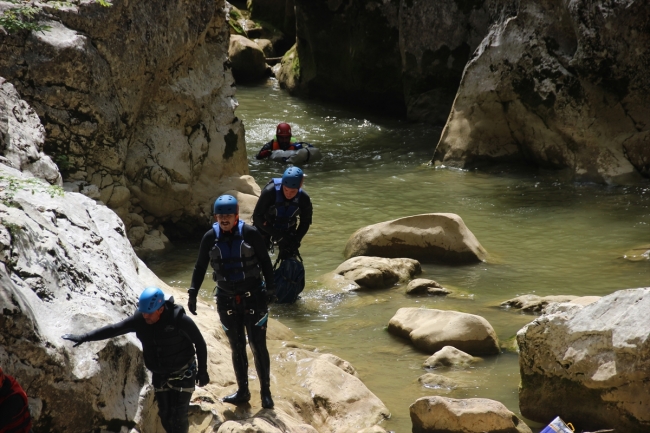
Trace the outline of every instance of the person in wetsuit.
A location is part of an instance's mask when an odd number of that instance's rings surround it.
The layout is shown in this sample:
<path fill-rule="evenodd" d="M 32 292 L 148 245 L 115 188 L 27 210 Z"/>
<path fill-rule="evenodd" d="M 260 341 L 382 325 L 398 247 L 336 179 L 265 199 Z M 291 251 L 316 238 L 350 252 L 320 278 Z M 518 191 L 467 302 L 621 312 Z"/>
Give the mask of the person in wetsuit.
<path fill-rule="evenodd" d="M 306 146 L 312 146 L 307 143 L 300 143 L 292 136 L 290 124 L 285 123 L 279 123 L 276 128 L 276 134 L 274 138 L 262 146 L 255 159 L 261 160 L 270 157 L 273 151 L 278 150 L 299 150 Z"/>
<path fill-rule="evenodd" d="M 294 166 L 286 169 L 281 178 L 273 178 L 263 189 L 253 212 L 253 224 L 265 237 L 269 249 L 273 243 L 277 243 L 280 250 L 279 255 L 281 259 L 291 257 L 297 254 L 302 240 L 308 231 L 312 222 L 313 208 L 309 195 L 302 188 L 305 173 L 299 168 Z"/>
<path fill-rule="evenodd" d="M 266 336 L 268 316 L 268 304 L 274 301 L 275 291 L 272 264 L 261 235 L 254 227 L 247 225 L 239 219 L 239 209 L 237 199 L 230 195 L 222 195 L 214 202 L 213 211 L 215 222 L 212 228 L 203 236 L 193 274 L 189 293 L 188 309 L 195 315 L 197 294 L 203 282 L 208 265 L 213 267 L 213 278 L 217 285 L 216 290 L 217 310 L 232 350 L 232 361 L 238 387 L 236 392 L 223 398 L 226 403 L 239 404 L 248 402 L 251 396 L 248 384 L 248 361 L 246 351 L 246 333 L 253 354 L 255 366 L 260 382 L 262 407 L 271 409 L 274 405 L 270 389 L 270 358 L 266 343 Z"/>
<path fill-rule="evenodd" d="M 196 383 L 200 387 L 207 385 L 210 379 L 207 370 L 207 348 L 203 337 L 193 320 L 186 315 L 182 306 L 174 304 L 173 298 L 165 299 L 165 294 L 158 287 L 148 287 L 139 296 L 138 311 L 123 321 L 81 335 L 65 334 L 62 338 L 75 342 L 74 348 L 85 342 L 102 340 L 133 332 L 141 342 L 145 366 L 152 372 L 152 380 L 161 421 L 166 433 L 187 433 L 189 428 L 188 413 L 190 399 Z"/>
<path fill-rule="evenodd" d="M 27 433 L 31 432 L 32 424 L 28 406 L 28 400 L 25 392 L 18 382 L 12 376 L 6 375 L 0 366 L 0 432 L 5 433 Z"/>

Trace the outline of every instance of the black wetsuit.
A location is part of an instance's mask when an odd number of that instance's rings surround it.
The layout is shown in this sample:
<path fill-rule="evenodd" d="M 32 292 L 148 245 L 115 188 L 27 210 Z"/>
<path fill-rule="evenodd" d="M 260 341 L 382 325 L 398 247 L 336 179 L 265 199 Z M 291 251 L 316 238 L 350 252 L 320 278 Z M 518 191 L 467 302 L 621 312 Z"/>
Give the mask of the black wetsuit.
<path fill-rule="evenodd" d="M 243 225 L 241 234 L 244 242 L 252 248 L 265 283 L 259 278 L 246 278 L 240 281 L 217 281 L 217 310 L 231 347 L 233 367 L 240 389 L 248 389 L 248 361 L 246 351 L 246 332 L 254 357 L 254 361 L 262 389 L 268 390 L 270 386 L 270 359 L 266 343 L 266 335 L 268 315 L 267 296 L 266 292 L 274 292 L 273 267 L 261 234 L 253 226 Z M 203 235 L 192 278 L 191 289 L 200 289 L 208 267 L 211 262 L 210 252 L 215 247 L 216 235 L 213 228 Z M 230 243 L 239 240 L 237 226 L 230 232 L 220 232 L 220 242 Z"/>
<path fill-rule="evenodd" d="M 84 341 L 99 341 L 132 332 L 136 332 L 136 337 L 141 341 L 145 365 L 153 374 L 152 380 L 155 388 L 161 422 L 167 433 L 185 433 L 189 430 L 188 413 L 189 404 L 194 386 L 197 371 L 207 371 L 207 349 L 206 344 L 197 326 L 185 313 L 183 307 L 167 301 L 159 320 L 153 324 L 147 324 L 139 311 L 121 322 L 100 328 L 84 335 Z"/>
<path fill-rule="evenodd" d="M 269 248 L 271 240 L 279 240 L 288 236 L 295 245 L 287 244 L 289 248 L 296 246 L 296 250 L 303 238 L 306 234 L 312 222 L 313 208 L 310 197 L 307 192 L 301 189 L 298 193 L 298 197 L 291 200 L 286 200 L 281 187 L 281 196 L 285 201 L 278 203 L 278 193 L 272 180 L 263 189 L 253 212 L 253 223 L 257 229 L 261 231 L 265 236 L 265 240 Z M 279 205 L 286 206 L 297 206 L 297 211 L 295 217 L 288 221 L 288 227 L 280 228 L 276 227 L 276 209 Z M 280 240 L 280 250 L 282 251 L 284 246 Z"/>

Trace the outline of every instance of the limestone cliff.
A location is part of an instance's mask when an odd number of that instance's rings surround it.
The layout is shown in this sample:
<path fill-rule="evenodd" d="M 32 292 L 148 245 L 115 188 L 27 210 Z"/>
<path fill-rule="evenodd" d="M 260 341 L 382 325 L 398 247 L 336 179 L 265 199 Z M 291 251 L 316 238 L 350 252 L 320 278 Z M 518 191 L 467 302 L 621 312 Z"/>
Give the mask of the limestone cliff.
<path fill-rule="evenodd" d="M 225 0 L 201 0 L 189 2 L 183 0 L 135 2 L 127 0 L 114 0 L 108 8 L 87 0 L 73 3 L 44 4 L 38 19 L 50 29 L 38 32 L 0 33 L 0 75 L 13 84 L 21 96 L 34 108 L 46 129 L 45 151 L 54 157 L 70 190 L 96 189 L 98 198 L 118 213 L 130 231 L 133 217 L 148 231 L 168 222 L 186 229 L 205 223 L 210 203 L 219 193 L 217 186 L 223 179 L 248 175 L 243 126 L 235 115 L 234 83 L 227 62 L 229 32 Z M 134 233 L 135 242 L 142 241 L 142 233 Z"/>
<path fill-rule="evenodd" d="M 646 2 L 625 0 L 607 1 L 580 0 L 576 1 L 544 0 L 533 2 L 521 2 L 512 16 L 504 16 L 494 24 L 466 67 L 460 88 L 434 157 L 444 164 L 465 167 L 487 162 L 504 161 L 528 162 L 542 167 L 570 169 L 576 180 L 627 184 L 649 174 L 650 112 L 650 80 L 646 67 L 650 59 L 650 11 Z"/>

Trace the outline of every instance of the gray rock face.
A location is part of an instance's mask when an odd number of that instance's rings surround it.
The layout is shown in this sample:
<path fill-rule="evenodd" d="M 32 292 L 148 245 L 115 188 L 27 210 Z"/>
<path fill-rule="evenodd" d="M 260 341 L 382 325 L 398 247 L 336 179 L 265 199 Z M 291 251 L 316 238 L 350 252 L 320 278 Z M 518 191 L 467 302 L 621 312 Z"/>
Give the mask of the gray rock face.
<path fill-rule="evenodd" d="M 567 3 L 554 0 L 521 2 L 512 15 L 505 15 L 493 26 L 467 65 L 453 108 L 433 158 L 447 165 L 467 167 L 486 162 L 503 161 L 523 161 L 544 167 L 570 169 L 576 180 L 614 183 L 634 182 L 640 174 L 648 175 L 648 143 L 650 127 L 650 80 L 645 66 L 650 58 L 650 33 L 645 31 L 650 13 L 644 2 L 622 0 L 610 1 L 579 0 Z"/>
<path fill-rule="evenodd" d="M 473 355 L 496 354 L 500 353 L 498 339 L 493 328 L 487 320 L 479 316 L 460 312 L 418 308 L 400 308 L 390 320 L 388 326 L 388 332 L 410 340 L 416 348 L 431 353 L 435 352 L 446 346 L 452 346 L 462 351 Z"/>
<path fill-rule="evenodd" d="M 435 396 L 437 397 L 422 397 L 410 406 L 411 419 L 413 424 L 413 433 L 480 433 L 487 432 L 510 433 L 531 433 L 531 429 L 501 403 L 493 400 L 479 398 L 461 399 L 455 399 Z"/>
<path fill-rule="evenodd" d="M 362 255 L 385 257 L 408 257 L 424 262 L 442 262 L 455 264 L 472 263 L 486 260 L 487 254 L 474 235 L 467 227 L 458 215 L 447 213 L 434 213 L 405 217 L 368 226 L 358 230 L 350 236 L 345 247 L 344 254 L 346 258 Z"/>
<path fill-rule="evenodd" d="M 170 1 L 155 0 L 148 2 L 115 1 L 108 8 L 91 1 L 54 8 L 43 6 L 50 16 L 43 16 L 50 31 L 0 35 L 0 74 L 13 84 L 42 120 L 46 131 L 45 149 L 57 162 L 66 181 L 77 181 L 97 186 L 99 198 L 123 218 L 134 211 L 144 217 L 149 230 L 166 221 L 188 228 L 205 223 L 214 187 L 221 179 L 248 174 L 243 127 L 234 114 L 236 104 L 231 72 L 226 66 L 229 36 L 224 0 Z"/>
<path fill-rule="evenodd" d="M 647 386 L 650 372 L 650 322 L 647 317 L 650 309 L 650 288 L 620 290 L 586 306 L 563 304 L 548 307 L 546 313 L 520 330 L 517 335 L 521 378 L 519 397 L 522 415 L 543 423 L 558 415 L 585 429 L 611 428 L 632 433 L 647 432 L 650 428 L 650 391 Z"/>
<path fill-rule="evenodd" d="M 20 96 L 12 85 L 0 77 L 0 163 L 7 165 L 34 177 L 42 179 L 53 185 L 62 185 L 62 180 L 58 169 L 50 157 L 43 153 L 43 148 L 45 137 L 45 131 L 38 117 L 34 111 Z"/>
<path fill-rule="evenodd" d="M 295 82 L 290 92 L 344 101 L 357 105 L 380 107 L 386 110 L 403 113 L 405 109 L 401 80 L 402 64 L 399 49 L 398 2 L 366 1 L 353 0 L 345 2 L 338 0 L 330 1 L 294 0 L 296 16 L 297 54 L 299 61 L 290 80 Z"/>

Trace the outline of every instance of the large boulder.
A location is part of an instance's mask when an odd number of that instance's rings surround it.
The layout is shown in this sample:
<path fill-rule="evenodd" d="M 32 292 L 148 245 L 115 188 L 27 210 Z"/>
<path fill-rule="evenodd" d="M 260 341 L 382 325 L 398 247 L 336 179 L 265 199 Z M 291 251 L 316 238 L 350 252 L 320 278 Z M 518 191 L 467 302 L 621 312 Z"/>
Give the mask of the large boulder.
<path fill-rule="evenodd" d="M 435 152 L 434 160 L 446 165 L 468 167 L 489 162 L 525 162 L 548 168 L 567 168 L 576 180 L 612 183 L 628 183 L 650 174 L 650 146 L 650 78 L 647 73 L 647 63 L 650 58 L 650 34 L 647 30 L 650 11 L 644 2 L 620 0 L 580 0 L 567 2 L 545 0 L 532 2 L 520 2 L 493 25 L 467 65 L 450 115 Z"/>
<path fill-rule="evenodd" d="M 386 257 L 409 257 L 426 263 L 441 262 L 454 264 L 473 263 L 486 260 L 487 254 L 474 235 L 467 227 L 458 215 L 449 213 L 431 213 L 405 217 L 368 226 L 358 230 L 350 236 L 345 247 L 344 254 L 346 258 L 363 255 Z"/>
<path fill-rule="evenodd" d="M 461 312 L 419 308 L 400 308 L 390 320 L 388 326 L 388 332 L 410 340 L 416 348 L 429 353 L 435 352 L 446 346 L 451 346 L 473 355 L 481 355 L 498 354 L 500 350 L 497 336 L 493 328 L 487 320 L 479 316 Z"/>
<path fill-rule="evenodd" d="M 528 418 L 546 423 L 558 415 L 583 429 L 611 428 L 631 433 L 646 432 L 650 430 L 650 366 L 650 322 L 647 315 L 650 310 L 650 288 L 641 288 L 618 291 L 586 306 L 567 304 L 548 305 L 546 313 L 520 330 L 517 335 L 521 378 L 519 396 L 521 413 Z"/>
<path fill-rule="evenodd" d="M 60 167 L 64 181 L 78 182 L 80 191 L 91 185 L 99 190 L 97 196 L 123 219 L 131 212 L 144 217 L 147 232 L 163 224 L 184 232 L 203 225 L 209 216 L 203 212 L 202 205 L 208 202 L 221 179 L 248 174 L 243 126 L 234 113 L 237 103 L 234 97 L 233 77 L 227 63 L 229 34 L 224 0 L 200 0 L 187 3 L 183 0 L 136 2 L 116 0 L 108 7 L 88 1 L 58 5 L 46 2 L 39 4 L 44 10 L 38 17 L 50 29 L 36 32 L 0 33 L 0 75 L 12 83 L 41 119 L 46 131 L 44 149 Z"/>
<path fill-rule="evenodd" d="M 410 411 L 413 428 L 413 433 L 482 433 L 486 432 L 501 433 L 532 433 L 531 429 L 513 413 L 506 408 L 502 403 L 492 400 L 480 398 L 458 399 L 434 396 L 432 397 L 422 397 L 410 406 Z"/>
<path fill-rule="evenodd" d="M 352 258 L 344 262 L 335 269 L 333 273 L 341 276 L 347 281 L 353 282 L 350 288 L 354 290 L 359 289 L 376 289 L 387 288 L 401 281 L 406 281 L 421 272 L 421 267 L 419 261 L 404 258 L 388 259 L 380 257 L 370 257 L 362 256 Z"/>
<path fill-rule="evenodd" d="M 18 378 L 40 412 L 34 422 L 36 431 L 66 432 L 71 431 L 89 431 L 112 422 L 123 426 L 144 421 L 155 408 L 152 391 L 143 363 L 139 343 L 133 334 L 108 341 L 85 344 L 74 350 L 60 336 L 65 333 L 81 333 L 106 324 L 120 321 L 135 310 L 137 297 L 141 288 L 161 283 L 134 253 L 126 237 L 123 223 L 111 210 L 80 194 L 64 193 L 8 167 L 0 163 L 0 174 L 3 188 L 11 181 L 16 187 L 13 194 L 4 188 L 0 195 L 0 307 L 0 362 L 5 370 Z"/>
<path fill-rule="evenodd" d="M 251 40 L 241 35 L 231 35 L 228 53 L 231 63 L 235 79 L 240 82 L 259 80 L 267 76 L 268 67 L 266 64 L 264 53 L 258 44 Z"/>

